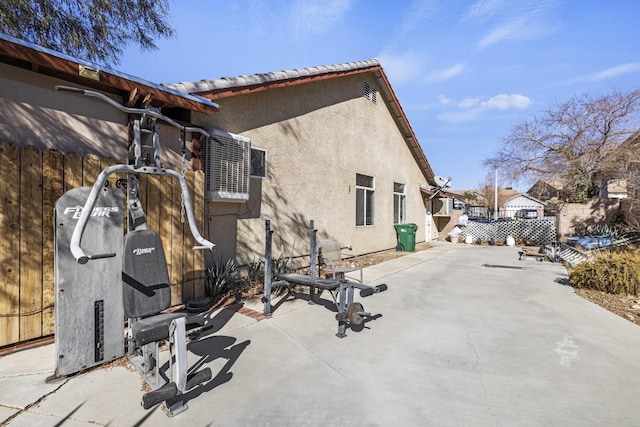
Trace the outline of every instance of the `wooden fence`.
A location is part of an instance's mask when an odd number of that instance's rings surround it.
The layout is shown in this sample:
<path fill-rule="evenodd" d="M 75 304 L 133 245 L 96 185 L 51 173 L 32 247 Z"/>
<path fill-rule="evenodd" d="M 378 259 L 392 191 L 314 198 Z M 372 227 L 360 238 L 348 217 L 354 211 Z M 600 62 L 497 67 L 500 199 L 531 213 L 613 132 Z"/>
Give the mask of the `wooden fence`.
<path fill-rule="evenodd" d="M 42 151 L 30 145 L 20 148 L 8 143 L 0 143 L 0 194 L 2 198 L 0 205 L 0 347 L 54 334 L 54 230 L 53 217 L 56 200 L 67 190 L 82 186 L 91 186 L 104 167 L 117 163 L 114 159 L 102 159 L 94 155 L 82 156 L 76 153 L 63 154 L 54 150 Z M 181 214 L 181 191 L 179 183 L 173 178 L 148 175 L 142 175 L 140 179 L 140 199 L 146 214 L 148 228 L 159 231 L 162 237 L 172 288 L 172 304 L 180 304 L 195 296 L 203 296 L 205 264 L 203 252 L 190 250 L 195 244 L 185 217 L 183 222 Z M 203 231 L 204 219 L 204 173 L 189 171 L 186 175 L 199 228 Z M 109 178 L 110 185 L 115 186 L 116 176 Z"/>

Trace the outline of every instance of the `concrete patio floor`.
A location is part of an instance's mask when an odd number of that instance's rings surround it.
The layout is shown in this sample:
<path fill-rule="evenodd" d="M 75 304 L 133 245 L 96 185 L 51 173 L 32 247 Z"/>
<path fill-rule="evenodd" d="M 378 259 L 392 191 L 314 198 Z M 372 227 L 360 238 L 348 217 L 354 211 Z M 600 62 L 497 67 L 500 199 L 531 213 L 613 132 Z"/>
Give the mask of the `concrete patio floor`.
<path fill-rule="evenodd" d="M 241 309 L 219 309 L 208 315 L 208 330 L 190 344 L 189 362 L 211 367 L 215 378 L 185 395 L 190 409 L 176 417 L 168 419 L 159 406 L 146 412 L 141 406 L 141 376 L 121 364 L 94 369 L 49 385 L 43 380 L 55 370 L 54 344 L 13 353 L 0 358 L 0 422 L 10 426 L 169 426 L 178 425 L 201 426 L 541 426 L 634 426 L 640 424 L 637 400 L 640 393 L 640 328 L 633 324 L 577 296 L 567 284 L 567 271 L 559 264 L 518 259 L 518 248 L 439 243 L 434 248 L 399 258 L 365 269 L 365 281 L 374 284 L 387 283 L 389 291 L 359 300 L 370 313 L 381 314 L 358 331 L 347 329 L 347 338 L 337 338 L 336 314 L 322 304 L 310 305 L 303 299 L 284 302 L 270 318 L 262 319 L 260 300 L 247 301 Z"/>

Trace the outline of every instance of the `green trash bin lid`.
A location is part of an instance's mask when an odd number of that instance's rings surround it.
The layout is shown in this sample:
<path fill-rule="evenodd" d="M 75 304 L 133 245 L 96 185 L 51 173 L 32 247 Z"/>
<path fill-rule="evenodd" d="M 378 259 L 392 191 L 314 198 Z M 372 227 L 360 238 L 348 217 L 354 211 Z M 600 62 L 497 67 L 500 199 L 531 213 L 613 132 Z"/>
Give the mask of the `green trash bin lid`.
<path fill-rule="evenodd" d="M 394 226 L 397 232 L 402 233 L 415 233 L 418 228 L 417 224 L 412 223 L 408 223 L 406 224 L 394 224 Z"/>

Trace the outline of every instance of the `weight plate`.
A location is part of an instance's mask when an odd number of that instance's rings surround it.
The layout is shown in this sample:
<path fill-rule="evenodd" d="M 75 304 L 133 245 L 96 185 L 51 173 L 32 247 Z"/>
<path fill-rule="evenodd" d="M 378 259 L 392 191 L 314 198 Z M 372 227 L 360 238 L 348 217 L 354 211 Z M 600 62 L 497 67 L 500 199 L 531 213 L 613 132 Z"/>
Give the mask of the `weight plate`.
<path fill-rule="evenodd" d="M 360 314 L 364 311 L 362 304 L 358 302 L 354 302 L 349 305 L 347 312 L 347 317 L 350 323 L 354 325 L 360 325 L 364 321 L 364 317 Z"/>

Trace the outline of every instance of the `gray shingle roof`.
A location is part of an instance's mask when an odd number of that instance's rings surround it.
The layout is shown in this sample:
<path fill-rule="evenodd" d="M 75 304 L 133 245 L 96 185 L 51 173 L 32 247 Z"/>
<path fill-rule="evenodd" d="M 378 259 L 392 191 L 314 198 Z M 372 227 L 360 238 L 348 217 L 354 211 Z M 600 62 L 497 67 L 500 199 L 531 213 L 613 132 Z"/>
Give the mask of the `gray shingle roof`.
<path fill-rule="evenodd" d="M 318 75 L 351 71 L 380 65 L 378 59 L 369 59 L 371 60 L 358 61 L 340 64 L 328 65 L 311 67 L 248 75 L 243 75 L 235 77 L 224 77 L 217 79 L 204 79 L 198 82 L 182 82 L 174 84 L 163 84 L 165 87 L 179 91 L 189 93 L 197 93 L 228 88 L 258 85 L 274 82 Z"/>

